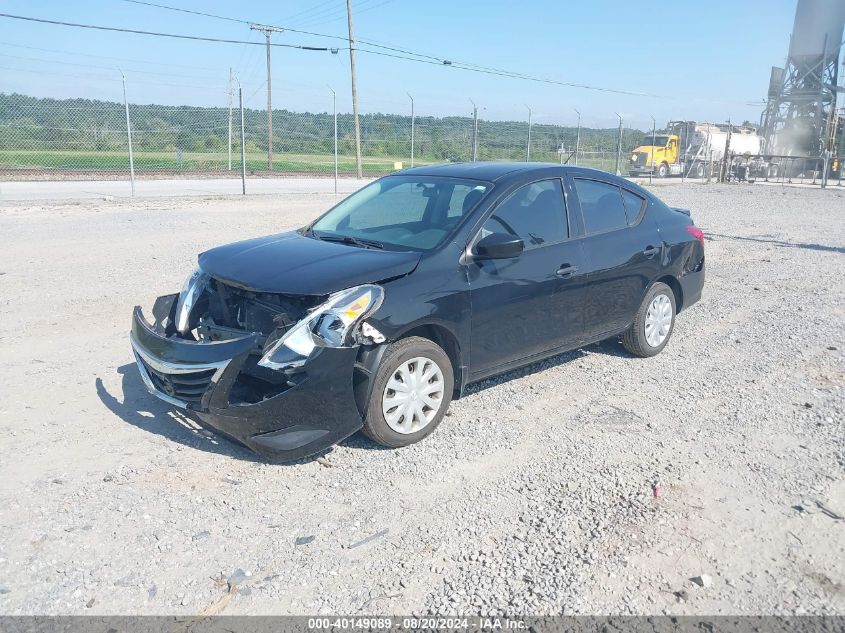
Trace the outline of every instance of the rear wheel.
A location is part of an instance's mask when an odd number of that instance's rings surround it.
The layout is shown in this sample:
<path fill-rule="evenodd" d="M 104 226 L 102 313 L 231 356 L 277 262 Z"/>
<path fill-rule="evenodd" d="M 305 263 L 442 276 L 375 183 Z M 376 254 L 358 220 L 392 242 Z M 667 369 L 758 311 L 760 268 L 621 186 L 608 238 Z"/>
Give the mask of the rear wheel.
<path fill-rule="evenodd" d="M 696 166 L 695 171 L 695 177 L 700 178 L 704 178 L 705 176 L 705 169 L 704 165 L 700 164 Z"/>
<path fill-rule="evenodd" d="M 659 165 L 657 172 L 657 176 L 661 178 L 664 178 L 668 176 L 669 172 L 669 168 L 667 164 L 663 163 Z"/>
<path fill-rule="evenodd" d="M 673 291 L 668 285 L 660 282 L 654 284 L 646 295 L 636 315 L 632 326 L 622 337 L 623 346 L 631 353 L 640 357 L 648 357 L 656 355 L 667 345 L 673 330 L 676 311 L 676 304 Z"/>
<path fill-rule="evenodd" d="M 363 428 L 364 433 L 374 441 L 387 447 L 396 448 L 416 443 L 434 431 L 441 421 L 450 403 L 454 386 L 453 368 L 447 355 L 439 346 L 427 339 L 419 337 L 410 337 L 393 343 L 386 352 L 376 373 Z"/>

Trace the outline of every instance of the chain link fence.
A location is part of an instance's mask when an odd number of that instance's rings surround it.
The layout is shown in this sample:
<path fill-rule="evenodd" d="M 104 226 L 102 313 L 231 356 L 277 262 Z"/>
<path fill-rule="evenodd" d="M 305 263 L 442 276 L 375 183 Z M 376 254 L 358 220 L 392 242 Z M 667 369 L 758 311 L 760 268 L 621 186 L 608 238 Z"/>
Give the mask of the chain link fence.
<path fill-rule="evenodd" d="M 354 119 L 349 112 L 336 112 L 336 94 L 310 91 L 317 106 L 310 112 L 294 112 L 281 108 L 272 110 L 272 133 L 263 103 L 266 83 L 252 85 L 242 107 L 234 80 L 227 90 L 204 86 L 217 106 L 170 106 L 138 103 L 126 100 L 126 85 L 132 88 L 132 79 L 124 80 L 123 101 L 39 98 L 15 93 L 0 93 L 0 180 L 126 180 L 130 178 L 242 178 L 253 178 L 358 176 Z M 551 122 L 558 116 L 533 116 L 529 109 L 525 120 L 490 120 L 467 114 L 451 116 L 431 111 L 413 114 L 413 97 L 406 113 L 365 113 L 360 116 L 361 140 L 361 175 L 374 178 L 413 165 L 478 160 L 565 163 L 628 175 L 633 149 L 649 144 L 649 133 L 623 126 L 581 127 L 581 112 L 576 127 Z M 796 169 L 802 160 L 783 156 L 780 161 L 746 156 L 732 156 L 730 166 L 722 168 L 727 179 L 842 184 L 841 158 L 830 155 L 825 169 Z M 684 169 L 684 176 L 704 175 Z M 845 149 L 845 131 L 839 150 Z M 759 170 L 761 160 L 769 166 Z"/>
<path fill-rule="evenodd" d="M 326 109 L 321 112 L 294 112 L 283 109 L 273 110 L 272 159 L 269 151 L 267 110 L 248 106 L 241 111 L 237 91 L 221 92 L 220 107 L 171 106 L 78 99 L 54 100 L 0 92 L 0 180 L 128 179 L 131 169 L 137 178 L 202 178 L 241 177 L 242 148 L 246 178 L 297 176 L 325 177 L 357 175 L 354 122 L 350 113 L 334 113 L 331 94 L 326 94 Z M 632 129 L 576 127 L 543 122 L 476 120 L 471 116 L 449 116 L 367 113 L 360 115 L 362 168 L 364 177 L 376 177 L 408 166 L 445 162 L 477 160 L 531 161 L 574 164 L 627 175 L 629 155 L 647 133 Z M 262 101 L 261 86 L 253 90 L 248 102 Z M 841 169 L 833 183 L 841 183 Z"/>
<path fill-rule="evenodd" d="M 130 170 L 130 136 L 132 168 L 136 177 L 240 177 L 241 162 L 241 118 L 237 90 L 228 95 L 223 91 L 220 107 L 171 106 L 78 99 L 59 100 L 0 93 L 0 178 L 6 180 L 67 179 L 126 179 Z M 590 130 L 536 122 L 529 128 L 527 121 L 474 120 L 472 116 L 446 116 L 368 113 L 360 115 L 362 171 L 365 176 L 379 176 L 412 164 L 471 161 L 475 145 L 477 160 L 525 160 L 576 164 L 614 171 L 616 167 L 618 137 L 616 129 Z M 305 176 L 332 176 L 357 175 L 354 122 L 350 113 L 333 113 L 331 95 L 326 95 L 327 108 L 321 112 L 292 112 L 281 108 L 273 111 L 272 162 L 269 156 L 267 110 L 248 106 L 243 108 L 243 154 L 248 177 Z M 641 132 L 625 129 L 622 138 L 623 160 Z M 253 101 L 262 99 L 260 87 L 249 98 Z M 580 150 L 575 154 L 576 138 Z"/>

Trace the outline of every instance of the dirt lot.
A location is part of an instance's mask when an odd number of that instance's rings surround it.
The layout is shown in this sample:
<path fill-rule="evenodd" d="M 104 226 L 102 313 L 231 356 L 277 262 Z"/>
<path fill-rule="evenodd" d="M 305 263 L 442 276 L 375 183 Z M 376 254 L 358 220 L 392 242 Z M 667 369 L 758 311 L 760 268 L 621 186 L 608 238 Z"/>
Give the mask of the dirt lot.
<path fill-rule="evenodd" d="M 703 301 L 680 315 L 671 345 L 654 360 L 633 359 L 611 340 L 475 386 L 427 441 L 400 451 L 382 450 L 361 437 L 352 437 L 322 460 L 289 466 L 268 466 L 234 444 L 215 438 L 146 393 L 132 363 L 127 335 L 132 307 L 179 288 L 198 252 L 212 245 L 298 226 L 332 203 L 329 195 L 11 205 L 0 209 L 0 613 L 193 613 L 209 608 L 226 613 L 670 613 L 674 614 L 845 613 L 845 356 L 845 192 L 754 186 L 685 185 L 660 189 L 668 203 L 689 207 L 707 235 L 708 279 Z"/>

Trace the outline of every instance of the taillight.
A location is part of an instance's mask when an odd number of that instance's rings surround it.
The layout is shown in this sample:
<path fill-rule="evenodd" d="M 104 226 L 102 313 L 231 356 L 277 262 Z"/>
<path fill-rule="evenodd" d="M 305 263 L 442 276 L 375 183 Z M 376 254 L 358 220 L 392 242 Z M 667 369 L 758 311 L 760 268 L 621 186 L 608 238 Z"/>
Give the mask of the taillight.
<path fill-rule="evenodd" d="M 704 243 L 704 233 L 697 227 L 693 225 L 685 227 L 687 232 L 697 239 L 703 246 Z"/>

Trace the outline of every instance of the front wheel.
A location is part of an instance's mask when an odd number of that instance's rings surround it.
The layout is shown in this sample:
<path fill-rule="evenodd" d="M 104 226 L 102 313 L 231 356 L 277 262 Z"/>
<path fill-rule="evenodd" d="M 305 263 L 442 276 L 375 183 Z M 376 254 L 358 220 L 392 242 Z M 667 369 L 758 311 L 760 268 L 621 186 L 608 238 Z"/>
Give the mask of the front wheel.
<path fill-rule="evenodd" d="M 364 422 L 363 431 L 370 438 L 381 445 L 393 448 L 403 447 L 418 442 L 434 431 L 441 421 L 451 401 L 454 384 L 454 374 L 450 360 L 442 349 L 430 340 L 419 337 L 410 337 L 391 344 L 385 354 L 377 371 Z"/>
<path fill-rule="evenodd" d="M 669 171 L 669 167 L 666 163 L 662 163 L 658 168 L 657 172 L 657 176 L 660 178 L 664 178 L 668 176 Z"/>
<path fill-rule="evenodd" d="M 633 355 L 641 357 L 650 357 L 656 355 L 667 345 L 673 330 L 676 311 L 676 304 L 673 291 L 668 285 L 658 282 L 651 287 L 637 312 L 631 327 L 622 337 L 623 346 Z"/>

